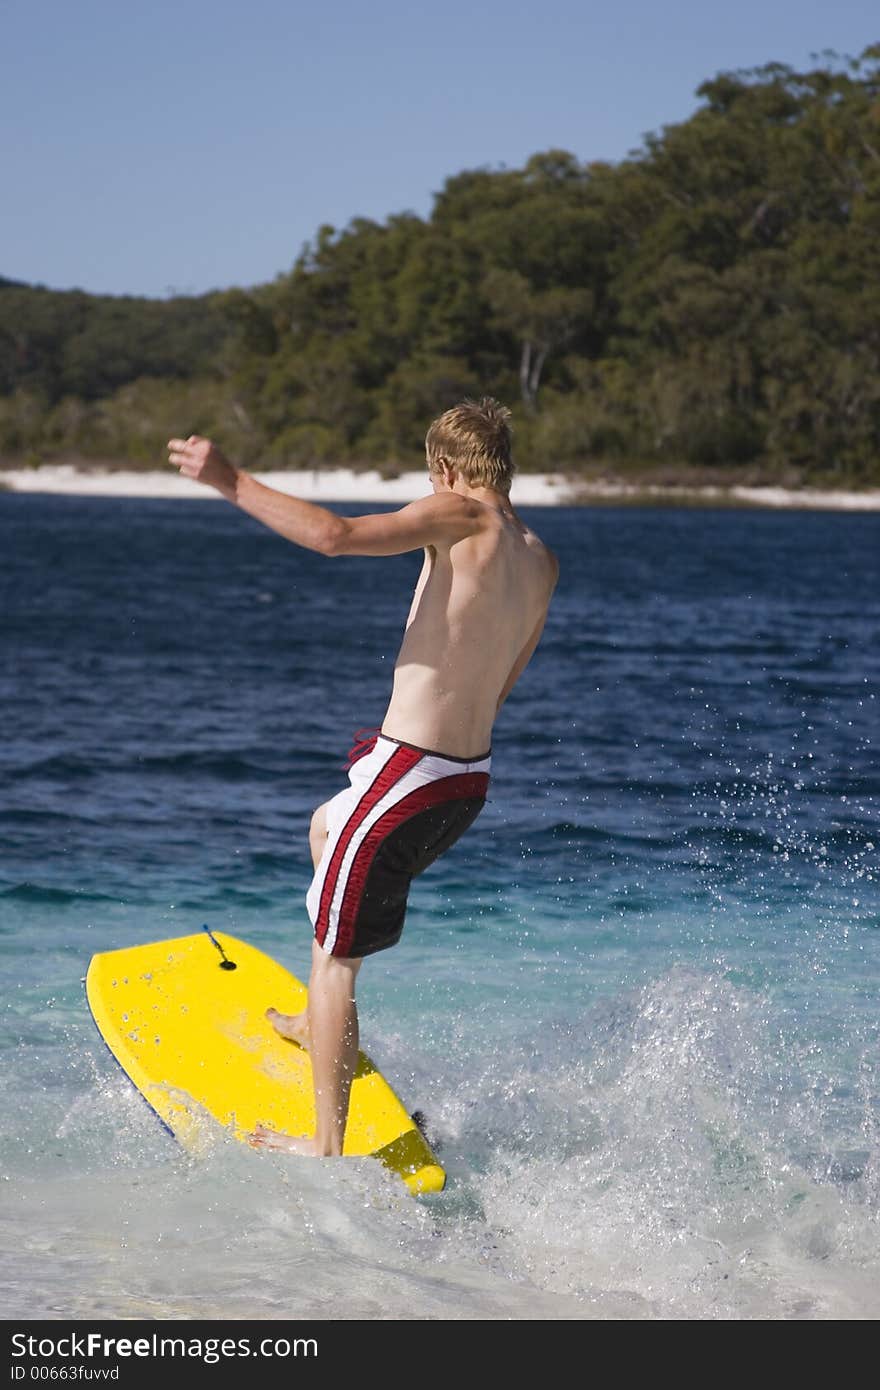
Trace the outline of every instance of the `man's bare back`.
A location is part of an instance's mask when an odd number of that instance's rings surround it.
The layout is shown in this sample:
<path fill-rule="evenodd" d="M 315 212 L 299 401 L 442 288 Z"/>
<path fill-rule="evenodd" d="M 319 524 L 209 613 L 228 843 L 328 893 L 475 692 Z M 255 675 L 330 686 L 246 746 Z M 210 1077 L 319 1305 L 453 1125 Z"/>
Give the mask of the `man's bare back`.
<path fill-rule="evenodd" d="M 496 715 L 540 637 L 557 572 L 556 560 L 535 534 L 501 501 L 479 503 L 484 514 L 474 533 L 450 546 L 428 546 L 395 667 L 392 695 L 381 729 L 388 736 L 464 758 L 481 756 L 489 749 Z"/>

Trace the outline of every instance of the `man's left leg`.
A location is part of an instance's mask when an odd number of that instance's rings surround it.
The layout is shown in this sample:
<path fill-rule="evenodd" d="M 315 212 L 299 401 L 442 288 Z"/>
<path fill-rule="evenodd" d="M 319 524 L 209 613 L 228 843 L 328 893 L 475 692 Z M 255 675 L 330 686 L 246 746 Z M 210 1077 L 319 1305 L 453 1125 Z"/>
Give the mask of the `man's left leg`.
<path fill-rule="evenodd" d="M 307 1033 L 313 1080 L 316 1126 L 314 1136 L 292 1137 L 258 1126 L 249 1137 L 255 1146 L 321 1157 L 342 1155 L 352 1082 L 356 1068 L 359 1049 L 359 1031 L 355 992 L 355 981 L 362 959 L 337 958 L 324 952 L 317 942 L 313 942 L 307 1013 Z"/>
<path fill-rule="evenodd" d="M 281 1036 L 309 1048 L 312 1066 L 316 1119 L 315 1138 L 282 1135 L 258 1125 L 250 1138 L 257 1146 L 318 1156 L 337 1156 L 342 1154 L 351 1087 L 359 1051 L 359 1029 L 354 984 L 362 959 L 335 958 L 324 951 L 314 940 L 307 1009 L 300 1015 L 284 1015 L 274 1008 L 267 1009 L 266 1016 Z M 327 840 L 326 806 L 320 806 L 312 817 L 309 840 L 313 865 L 317 869 Z"/>

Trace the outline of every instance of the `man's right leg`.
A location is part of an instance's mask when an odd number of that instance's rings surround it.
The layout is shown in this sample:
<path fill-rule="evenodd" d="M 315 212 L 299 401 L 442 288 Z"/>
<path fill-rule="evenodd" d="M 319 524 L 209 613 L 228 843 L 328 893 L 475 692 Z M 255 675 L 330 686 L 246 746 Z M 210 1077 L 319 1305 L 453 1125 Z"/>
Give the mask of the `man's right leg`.
<path fill-rule="evenodd" d="M 336 1156 L 342 1154 L 351 1087 L 359 1052 L 359 1030 L 355 991 L 355 981 L 362 959 L 338 958 L 328 954 L 314 941 L 309 989 L 308 1015 L 309 1047 L 313 1078 L 316 1120 L 314 1153 L 318 1156 Z"/>
<path fill-rule="evenodd" d="M 266 1017 L 283 1037 L 309 1048 L 312 1066 L 316 1119 L 313 1153 L 318 1156 L 334 1156 L 342 1153 L 351 1086 L 359 1050 L 359 1029 L 355 995 L 355 981 L 362 959 L 337 958 L 327 954 L 314 940 L 307 1010 L 299 1015 L 284 1015 L 274 1008 L 267 1009 Z M 328 836 L 325 804 L 316 810 L 311 820 L 309 838 L 313 867 L 317 870 Z"/>

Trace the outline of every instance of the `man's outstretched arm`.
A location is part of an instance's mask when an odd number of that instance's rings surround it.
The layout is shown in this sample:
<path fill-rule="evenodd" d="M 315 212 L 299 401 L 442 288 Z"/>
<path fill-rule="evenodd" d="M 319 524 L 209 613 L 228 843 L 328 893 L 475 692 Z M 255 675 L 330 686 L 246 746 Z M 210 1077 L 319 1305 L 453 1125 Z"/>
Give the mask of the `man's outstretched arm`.
<path fill-rule="evenodd" d="M 395 555 L 433 544 L 451 544 L 478 529 L 482 514 L 479 504 L 451 493 L 430 495 L 396 511 L 351 518 L 339 516 L 325 508 L 270 488 L 236 467 L 207 439 L 194 436 L 168 441 L 169 461 L 183 475 L 210 486 L 239 508 L 295 544 L 325 555 Z"/>

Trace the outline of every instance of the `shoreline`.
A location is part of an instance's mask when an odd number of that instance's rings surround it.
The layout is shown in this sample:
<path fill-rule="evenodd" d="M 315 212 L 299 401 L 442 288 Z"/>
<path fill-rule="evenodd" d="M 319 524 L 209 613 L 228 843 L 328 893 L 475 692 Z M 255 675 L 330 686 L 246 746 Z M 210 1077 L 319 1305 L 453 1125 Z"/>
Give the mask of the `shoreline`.
<path fill-rule="evenodd" d="M 858 491 L 774 486 L 668 485 L 587 480 L 558 473 L 516 475 L 511 492 L 513 503 L 521 506 L 659 505 L 755 507 L 769 509 L 880 511 L 880 488 Z M 71 464 L 57 464 L 0 471 L 0 490 L 22 493 L 161 499 L 223 499 L 212 490 L 169 469 L 146 472 L 102 469 L 83 469 Z M 278 490 L 311 501 L 331 503 L 405 503 L 426 495 L 428 490 L 425 471 L 404 472 L 390 479 L 376 470 L 341 469 L 253 472 L 254 478 Z"/>

